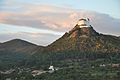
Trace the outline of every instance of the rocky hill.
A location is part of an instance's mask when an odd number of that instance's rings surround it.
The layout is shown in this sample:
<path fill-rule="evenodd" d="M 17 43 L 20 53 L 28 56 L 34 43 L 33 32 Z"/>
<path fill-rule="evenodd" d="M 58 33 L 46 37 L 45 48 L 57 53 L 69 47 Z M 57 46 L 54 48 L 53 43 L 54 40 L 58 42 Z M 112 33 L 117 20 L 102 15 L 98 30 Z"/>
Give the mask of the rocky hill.
<path fill-rule="evenodd" d="M 88 26 L 80 27 L 80 25 L 76 24 L 76 25 L 73 29 L 68 32 L 67 32 L 60 38 L 51 44 L 47 46 L 46 51 L 50 51 L 54 52 L 61 51 L 77 50 L 82 51 L 88 51 L 99 52 L 97 51 L 106 52 L 120 52 L 120 38 L 115 36 L 109 35 L 101 34 L 95 31 L 93 27 L 90 24 L 89 28 Z"/>

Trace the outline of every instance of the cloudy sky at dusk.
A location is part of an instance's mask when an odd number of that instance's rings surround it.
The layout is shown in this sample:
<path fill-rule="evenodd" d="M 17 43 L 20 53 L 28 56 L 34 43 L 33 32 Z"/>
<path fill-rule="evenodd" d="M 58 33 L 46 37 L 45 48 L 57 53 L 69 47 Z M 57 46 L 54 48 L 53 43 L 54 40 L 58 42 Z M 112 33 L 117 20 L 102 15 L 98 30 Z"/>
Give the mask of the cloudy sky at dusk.
<path fill-rule="evenodd" d="M 66 32 L 73 28 L 80 17 L 81 18 L 86 17 L 90 18 L 91 24 L 95 30 L 101 33 L 114 35 L 119 36 L 120 36 L 120 0 L 0 0 L 0 42 L 2 42 L 17 38 L 29 41 L 39 45 L 47 45 L 51 43 L 60 37 Z"/>

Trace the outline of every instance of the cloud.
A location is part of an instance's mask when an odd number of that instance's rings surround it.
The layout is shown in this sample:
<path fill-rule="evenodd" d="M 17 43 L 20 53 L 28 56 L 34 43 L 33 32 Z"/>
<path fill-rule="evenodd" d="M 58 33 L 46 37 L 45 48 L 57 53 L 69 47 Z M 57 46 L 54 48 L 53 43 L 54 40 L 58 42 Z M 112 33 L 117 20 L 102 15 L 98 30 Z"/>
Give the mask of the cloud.
<path fill-rule="evenodd" d="M 56 31 L 63 32 L 65 32 L 71 29 L 75 26 L 78 19 L 81 18 L 86 17 L 90 18 L 91 22 L 91 23 L 96 30 L 102 33 L 112 34 L 119 35 L 120 35 L 120 19 L 118 19 L 114 18 L 107 14 L 99 13 L 97 12 L 84 10 L 74 9 L 59 7 L 48 5 L 39 5 L 29 4 L 23 5 L 21 3 L 21 7 L 20 7 L 16 9 L 20 9 L 20 11 L 16 10 L 18 11 L 12 10 L 14 11 L 9 11 L 9 9 L 6 13 L 6 9 L 4 12 L 4 10 L 0 11 L 0 23 L 15 25 L 22 26 L 30 27 L 40 29 L 44 29 Z"/>
<path fill-rule="evenodd" d="M 67 16 L 69 16 L 69 13 L 74 10 L 70 9 L 69 9 L 57 7 L 46 5 L 42 5 L 38 6 L 34 5 L 24 5 L 24 7 L 21 13 L 20 11 L 19 13 L 15 11 L 9 12 L 4 11 L 0 12 L 0 18 L 1 16 L 0 22 L 2 23 L 16 25 L 31 27 L 36 28 L 49 29 L 49 28 L 53 30 L 55 30 L 62 31 L 62 27 L 64 27 L 68 24 L 66 23 L 67 19 Z M 2 16 L 5 12 L 6 15 L 4 17 Z M 60 16 L 60 18 L 57 17 Z M 60 19 L 61 18 L 63 19 Z"/>

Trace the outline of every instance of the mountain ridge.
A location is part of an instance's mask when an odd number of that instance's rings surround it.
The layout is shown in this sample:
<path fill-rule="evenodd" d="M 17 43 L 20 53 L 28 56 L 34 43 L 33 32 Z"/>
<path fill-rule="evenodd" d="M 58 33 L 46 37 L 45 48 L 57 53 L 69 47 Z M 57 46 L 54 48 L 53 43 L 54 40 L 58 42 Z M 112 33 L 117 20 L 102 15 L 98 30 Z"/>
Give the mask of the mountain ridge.
<path fill-rule="evenodd" d="M 93 27 L 89 24 L 88 23 L 90 22 L 85 22 L 88 20 L 82 19 L 81 18 L 82 22 L 80 20 L 75 26 L 75 27 L 68 32 L 67 32 L 61 37 L 52 43 L 47 46 L 39 46 L 24 40 L 18 39 L 14 39 L 9 41 L 3 42 L 5 43 L 0 43 L 0 50 L 4 49 L 3 48 L 10 51 L 11 48 L 13 52 L 14 51 L 17 52 L 22 51 L 22 53 L 27 53 L 32 54 L 44 52 L 49 52 L 49 51 L 53 52 L 69 50 L 73 50 L 86 51 L 113 51 L 111 52 L 115 51 L 119 52 L 120 47 L 119 43 L 120 45 L 120 37 L 115 36 L 111 35 L 107 35 L 96 32 Z M 18 49 L 19 48 L 21 49 Z"/>
<path fill-rule="evenodd" d="M 5 68 L 5 67 L 10 68 L 17 65 L 22 66 L 34 66 L 38 67 L 47 66 L 52 62 L 56 64 L 57 65 L 59 65 L 59 62 L 62 61 L 63 61 L 64 64 L 64 61 L 79 60 L 83 60 L 83 61 L 87 59 L 91 60 L 101 58 L 107 59 L 112 56 L 114 57 L 114 55 L 119 57 L 120 49 L 120 37 L 116 37 L 116 36 L 102 34 L 97 32 L 92 26 L 88 24 L 88 25 L 79 22 L 79 26 L 77 23 L 74 28 L 68 32 L 67 32 L 61 37 L 52 43 L 47 46 L 39 46 L 29 42 L 19 39 L 14 39 L 0 44 L 0 60 L 2 65 L 0 65 L 0 67 Z M 11 66 L 9 66 L 9 64 L 10 62 Z M 7 64 L 8 66 L 8 67 L 6 66 Z M 57 61 L 58 63 L 56 63 Z"/>

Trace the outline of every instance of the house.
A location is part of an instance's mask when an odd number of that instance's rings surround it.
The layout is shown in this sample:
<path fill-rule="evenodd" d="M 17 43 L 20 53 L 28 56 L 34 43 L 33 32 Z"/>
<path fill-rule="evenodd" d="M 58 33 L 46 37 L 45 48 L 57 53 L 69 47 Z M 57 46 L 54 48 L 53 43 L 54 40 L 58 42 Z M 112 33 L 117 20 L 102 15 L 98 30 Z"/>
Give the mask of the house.
<path fill-rule="evenodd" d="M 106 65 L 105 64 L 101 64 L 98 66 L 102 67 L 106 67 Z"/>
<path fill-rule="evenodd" d="M 51 65 L 49 68 L 49 72 L 48 70 L 49 73 L 53 73 L 55 70 L 54 66 Z"/>
<path fill-rule="evenodd" d="M 49 69 L 50 70 L 54 71 L 55 70 L 53 66 L 50 66 Z"/>

